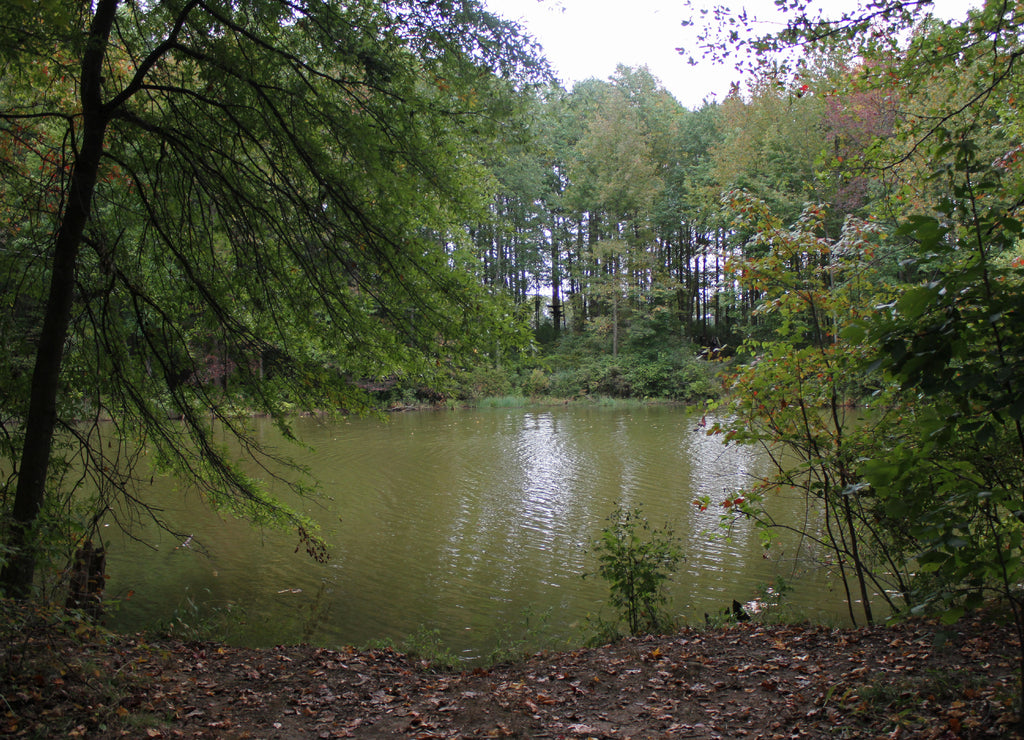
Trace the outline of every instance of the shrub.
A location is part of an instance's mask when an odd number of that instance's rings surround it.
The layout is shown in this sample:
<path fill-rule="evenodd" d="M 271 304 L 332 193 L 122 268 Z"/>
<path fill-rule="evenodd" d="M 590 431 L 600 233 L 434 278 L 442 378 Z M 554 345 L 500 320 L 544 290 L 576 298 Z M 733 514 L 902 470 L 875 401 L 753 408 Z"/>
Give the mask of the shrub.
<path fill-rule="evenodd" d="M 463 399 L 477 399 L 489 397 L 497 397 L 509 395 L 512 389 L 512 385 L 507 372 L 499 368 L 484 366 L 479 366 L 463 373 L 457 378 L 458 390 L 458 396 Z"/>
<path fill-rule="evenodd" d="M 626 509 L 617 504 L 615 511 L 610 515 L 599 539 L 592 546 L 598 560 L 598 573 L 608 584 L 610 591 L 609 601 L 627 621 L 631 634 L 636 635 L 646 632 L 659 632 L 670 623 L 662 611 L 667 599 L 664 589 L 667 580 L 684 557 L 681 543 L 670 528 L 652 529 L 640 509 Z"/>
<path fill-rule="evenodd" d="M 523 379 L 521 386 L 523 393 L 531 397 L 547 394 L 551 387 L 551 382 L 548 376 L 542 368 L 533 368 L 528 376 Z"/>

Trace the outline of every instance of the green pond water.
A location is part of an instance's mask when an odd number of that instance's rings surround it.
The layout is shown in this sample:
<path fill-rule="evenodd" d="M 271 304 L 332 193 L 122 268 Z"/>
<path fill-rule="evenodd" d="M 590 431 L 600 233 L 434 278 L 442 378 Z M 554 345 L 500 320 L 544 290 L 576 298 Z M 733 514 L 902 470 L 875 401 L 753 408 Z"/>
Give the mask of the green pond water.
<path fill-rule="evenodd" d="M 591 575 L 597 563 L 587 551 L 617 503 L 642 509 L 653 526 L 670 525 L 685 542 L 687 559 L 672 580 L 670 610 L 688 624 L 704 623 L 704 613 L 755 597 L 758 587 L 792 575 L 798 543 L 783 540 L 766 553 L 752 527 L 743 522 L 724 536 L 719 525 L 720 505 L 701 512 L 692 502 L 706 493 L 717 505 L 764 470 L 765 461 L 756 449 L 725 447 L 700 426 L 701 415 L 664 405 L 629 409 L 570 406 L 553 408 L 438 411 L 395 414 L 386 419 L 352 419 L 338 423 L 299 419 L 296 432 L 310 448 L 291 451 L 322 483 L 326 499 L 303 505 L 320 522 L 331 548 L 331 559 L 322 565 L 307 557 L 292 533 L 258 530 L 239 520 L 210 512 L 195 495 L 182 495 L 171 481 L 157 479 L 144 495 L 184 537 L 172 537 L 151 526 L 135 532 L 142 541 L 124 537 L 112 526 L 106 530 L 110 598 L 121 599 L 110 620 L 116 628 L 134 630 L 165 622 L 175 613 L 190 622 L 213 618 L 234 643 L 261 646 L 301 641 L 335 648 L 389 638 L 397 643 L 421 629 L 437 630 L 446 646 L 462 658 L 486 657 L 494 645 L 519 637 L 530 614 L 533 627 L 544 622 L 542 643 L 559 637 L 579 642 L 589 615 L 611 618 L 605 583 Z M 786 602 L 788 608 L 813 619 L 841 621 L 845 612 L 841 593 L 821 570 L 803 570 Z M 780 499 L 772 513 L 793 522 L 806 516 L 801 501 Z M 273 428 L 258 421 L 258 433 L 273 441 Z"/>

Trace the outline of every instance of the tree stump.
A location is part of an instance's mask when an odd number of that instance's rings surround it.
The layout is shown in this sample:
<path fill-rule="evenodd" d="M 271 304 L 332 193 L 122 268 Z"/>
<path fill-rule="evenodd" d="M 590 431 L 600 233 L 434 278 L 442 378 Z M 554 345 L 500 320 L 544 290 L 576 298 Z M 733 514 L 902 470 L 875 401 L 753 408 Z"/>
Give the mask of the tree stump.
<path fill-rule="evenodd" d="M 70 575 L 69 593 L 65 605 L 67 609 L 79 610 L 94 621 L 102 615 L 102 596 L 105 584 L 105 548 L 94 548 L 91 540 L 87 540 L 76 553 L 74 563 Z"/>

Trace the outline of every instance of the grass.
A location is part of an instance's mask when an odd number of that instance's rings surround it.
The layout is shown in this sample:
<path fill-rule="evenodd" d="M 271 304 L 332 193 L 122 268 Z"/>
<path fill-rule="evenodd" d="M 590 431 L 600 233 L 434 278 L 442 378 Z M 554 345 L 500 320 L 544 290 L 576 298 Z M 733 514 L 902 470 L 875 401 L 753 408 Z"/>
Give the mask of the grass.
<path fill-rule="evenodd" d="M 503 396 L 481 398 L 468 404 L 477 409 L 493 408 L 517 408 L 562 406 L 570 404 L 585 406 L 618 409 L 633 409 L 645 407 L 654 404 L 676 404 L 680 402 L 663 399 L 639 398 L 620 398 L 600 395 L 596 396 L 586 396 L 571 398 L 564 398 L 549 396 L 528 397 L 519 395 L 507 395 Z"/>
<path fill-rule="evenodd" d="M 456 668 L 461 664 L 459 659 L 443 641 L 437 628 L 429 628 L 421 624 L 416 631 L 404 637 L 401 642 L 397 643 L 390 638 L 383 638 L 372 641 L 358 649 L 362 651 L 373 650 L 395 650 L 420 663 L 422 667 L 441 670 Z"/>
<path fill-rule="evenodd" d="M 125 706 L 123 702 L 133 693 L 138 679 L 120 662 L 115 662 L 104 648 L 112 635 L 102 628 L 80 619 L 77 614 L 67 612 L 58 605 L 18 602 L 0 598 L 0 697 L 5 711 L 0 713 L 0 735 L 32 737 L 79 736 L 135 730 L 158 726 L 162 723 L 154 713 Z"/>
<path fill-rule="evenodd" d="M 487 397 L 479 399 L 476 403 L 476 408 L 522 408 L 531 404 L 530 399 L 522 396 L 507 395 L 496 397 Z"/>
<path fill-rule="evenodd" d="M 205 641 L 228 642 L 232 633 L 244 622 L 244 611 L 231 602 L 221 606 L 201 601 L 186 587 L 183 599 L 167 619 L 161 621 L 146 631 L 153 636 L 159 638 L 178 639 L 184 641 Z"/>
<path fill-rule="evenodd" d="M 513 623 L 501 623 L 495 627 L 493 638 L 493 646 L 487 656 L 488 665 L 497 665 L 502 663 L 515 662 L 541 650 L 556 650 L 573 647 L 571 641 L 554 633 L 551 621 L 553 607 L 539 613 L 531 607 L 527 607 L 522 610 L 520 621 Z"/>

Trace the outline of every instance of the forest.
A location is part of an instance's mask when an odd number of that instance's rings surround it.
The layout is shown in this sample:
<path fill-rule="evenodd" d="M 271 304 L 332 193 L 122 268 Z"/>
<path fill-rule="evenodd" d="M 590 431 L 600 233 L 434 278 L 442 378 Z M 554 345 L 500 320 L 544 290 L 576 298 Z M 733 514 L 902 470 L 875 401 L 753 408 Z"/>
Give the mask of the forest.
<path fill-rule="evenodd" d="M 858 10 L 825 19 L 814 3 L 793 2 L 785 28 L 766 35 L 722 7 L 693 21 L 706 24 L 700 54 L 745 72 L 726 98 L 686 110 L 646 68 L 619 67 L 612 77 L 561 87 L 532 39 L 473 0 L 308 2 L 2 0 L 0 18 L 0 334 L 0 590 L 18 600 L 41 597 L 44 565 L 63 574 L 106 516 L 128 530 L 141 517 L 161 518 L 142 493 L 154 470 L 177 475 L 216 509 L 291 531 L 313 559 L 329 558 L 314 522 L 270 494 L 269 479 L 314 496 L 316 484 L 253 436 L 244 419 L 268 415 L 287 436 L 298 412 L 361 413 L 396 405 L 468 403 L 489 397 L 586 402 L 603 396 L 696 403 L 717 413 L 707 433 L 771 451 L 775 472 L 730 499 L 721 516 L 756 520 L 772 538 L 771 495 L 782 488 L 799 490 L 819 517 L 807 533 L 833 554 L 847 584 L 851 619 L 872 623 L 878 600 L 897 613 L 938 614 L 950 622 L 994 600 L 1010 608 L 1019 641 L 1024 635 L 1024 254 L 1019 211 L 1024 203 L 1023 9 L 1007 0 L 987 0 L 958 21 L 940 21 L 918 0 L 871 0 Z M 238 439 L 265 476 L 243 472 L 217 440 L 224 432 Z"/>

